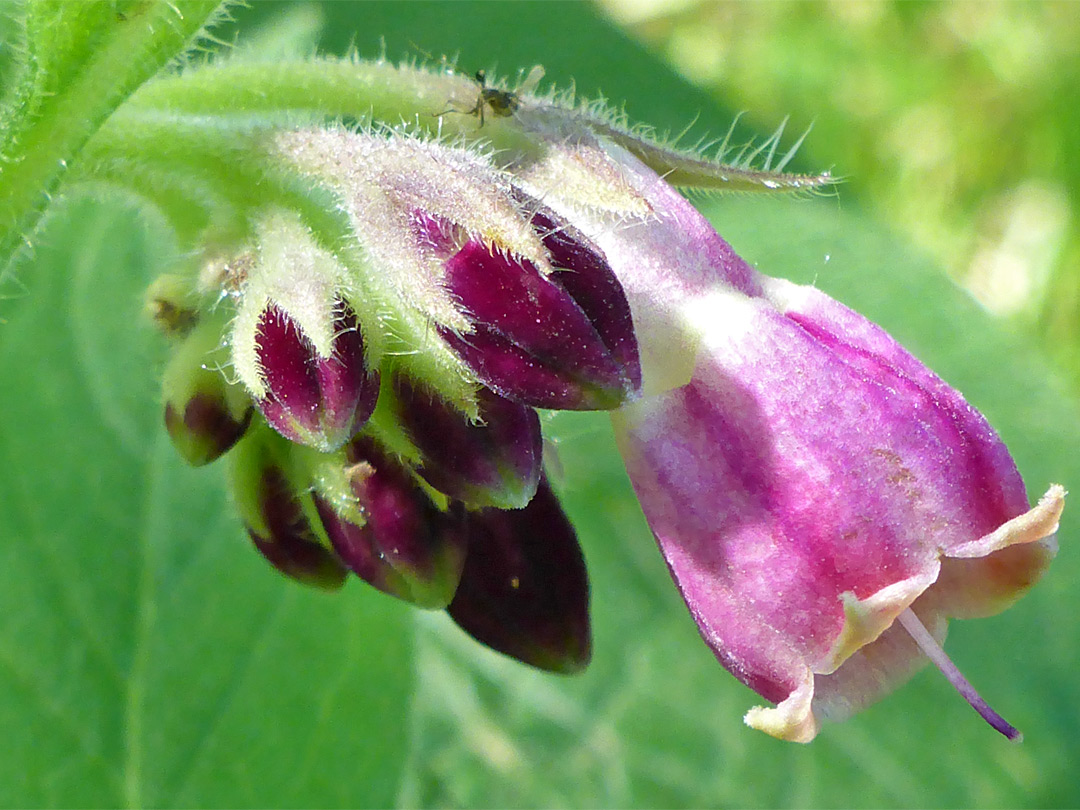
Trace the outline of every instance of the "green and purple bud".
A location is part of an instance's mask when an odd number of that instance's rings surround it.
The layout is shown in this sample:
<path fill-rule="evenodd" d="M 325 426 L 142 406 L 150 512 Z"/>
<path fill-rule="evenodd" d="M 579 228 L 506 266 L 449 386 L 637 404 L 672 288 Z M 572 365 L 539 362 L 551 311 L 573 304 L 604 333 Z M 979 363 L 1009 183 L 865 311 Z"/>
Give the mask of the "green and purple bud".
<path fill-rule="evenodd" d="M 286 438 L 324 452 L 335 451 L 359 432 L 375 408 L 379 387 L 379 373 L 368 354 L 361 323 L 345 291 L 356 288 L 344 266 L 318 242 L 296 217 L 279 213 L 269 215 L 260 223 L 258 255 L 251 263 L 237 293 L 240 302 L 230 337 L 233 365 L 266 421 Z"/>
<path fill-rule="evenodd" d="M 640 388 L 640 369 L 630 310 L 619 284 L 601 253 L 582 235 L 531 200 L 522 202 L 549 255 L 553 271 L 545 275 L 529 260 L 516 257 L 476 239 L 453 238 L 453 227 L 422 216 L 413 217 L 429 242 L 447 251 L 445 284 L 471 319 L 472 331 L 463 334 L 443 327 L 442 336 L 476 373 L 480 381 L 501 395 L 533 407 L 578 410 L 609 410 L 635 397 Z"/>
<path fill-rule="evenodd" d="M 200 320 L 200 297 L 192 280 L 184 275 L 168 273 L 160 276 L 149 286 L 145 298 L 145 312 L 159 331 L 169 339 L 178 340 L 189 334 Z"/>
<path fill-rule="evenodd" d="M 465 383 L 481 383 L 498 394 L 531 407 L 584 410 L 615 408 L 638 395 L 640 371 L 631 312 L 616 278 L 599 250 L 578 230 L 514 185 L 512 174 L 494 168 L 489 157 L 468 150 L 412 138 L 332 130 L 307 130 L 281 135 L 278 147 L 304 172 L 337 189 L 370 269 L 365 284 L 393 310 L 399 339 L 410 341 L 406 351 L 422 346 L 426 365 L 411 369 L 412 377 L 434 390 L 448 390 Z M 432 346 L 431 325 L 445 343 Z M 473 404 L 461 393 L 449 399 Z"/>
<path fill-rule="evenodd" d="M 534 498 L 523 510 L 484 509 L 467 515 L 468 552 L 456 595 L 447 610 L 455 622 L 477 640 L 499 652 L 539 668 L 567 674 L 583 670 L 591 658 L 591 635 L 588 611 L 589 587 L 585 563 L 574 529 L 547 482 L 542 480 Z"/>
<path fill-rule="evenodd" d="M 220 312 L 210 312 L 196 320 L 194 315 L 184 319 L 183 335 L 174 347 L 163 377 L 164 421 L 175 448 L 190 465 L 199 466 L 212 462 L 232 447 L 244 434 L 250 423 L 253 411 L 251 400 L 244 388 L 227 380 L 224 371 L 228 363 L 228 351 L 223 341 L 224 320 Z M 167 311 L 173 315 L 181 310 L 170 306 Z"/>
<path fill-rule="evenodd" d="M 228 456 L 228 481 L 233 498 L 250 538 L 260 553 L 281 573 L 302 583 L 326 589 L 338 589 L 344 582 L 347 571 L 333 551 L 326 546 L 320 537 L 320 526 L 307 482 L 296 482 L 296 473 L 288 461 L 290 450 L 287 442 L 263 426 L 253 428 Z"/>
<path fill-rule="evenodd" d="M 334 334 L 328 356 L 321 356 L 299 325 L 277 303 L 269 303 L 260 316 L 256 330 L 256 356 L 265 380 L 265 394 L 256 404 L 268 423 L 288 439 L 325 451 L 333 450 L 354 436 L 367 421 L 375 407 L 379 388 L 379 373 L 366 367 L 363 338 L 354 312 L 347 303 L 338 302 L 332 323 Z"/>
<path fill-rule="evenodd" d="M 460 507 L 442 511 L 413 477 L 412 473 L 369 439 L 362 437 L 352 441 L 344 449 L 345 471 L 354 501 L 343 509 L 317 494 L 315 502 L 325 530 L 338 556 L 357 575 L 380 590 L 424 608 L 441 609 L 450 602 L 458 585 L 465 554 L 464 512 Z"/>

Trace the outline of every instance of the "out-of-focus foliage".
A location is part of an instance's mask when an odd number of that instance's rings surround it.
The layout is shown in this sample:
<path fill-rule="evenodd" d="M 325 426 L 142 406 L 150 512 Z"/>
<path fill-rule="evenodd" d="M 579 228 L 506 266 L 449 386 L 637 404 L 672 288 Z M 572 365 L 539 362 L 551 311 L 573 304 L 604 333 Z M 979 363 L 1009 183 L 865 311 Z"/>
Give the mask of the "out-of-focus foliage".
<path fill-rule="evenodd" d="M 618 23 L 663 56 L 687 79 L 747 113 L 746 118 L 762 129 L 790 114 L 790 127 L 797 131 L 814 124 L 802 156 L 845 177 L 844 198 L 865 200 L 884 221 L 930 253 L 988 309 L 1035 333 L 1080 387 L 1080 46 L 1080 6 L 1071 2 L 913 2 L 868 0 L 751 3 L 710 0 L 602 0 L 601 6 Z"/>

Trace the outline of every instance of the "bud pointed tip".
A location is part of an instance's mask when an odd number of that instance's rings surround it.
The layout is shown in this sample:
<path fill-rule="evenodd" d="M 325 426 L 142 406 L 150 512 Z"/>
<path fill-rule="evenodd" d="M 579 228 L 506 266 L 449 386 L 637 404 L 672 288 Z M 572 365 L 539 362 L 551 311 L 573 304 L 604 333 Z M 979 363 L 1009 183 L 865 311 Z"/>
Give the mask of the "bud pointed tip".
<path fill-rule="evenodd" d="M 345 516 L 320 496 L 315 496 L 316 508 L 335 551 L 352 571 L 379 590 L 426 609 L 443 609 L 451 602 L 463 568 L 465 538 L 455 513 L 440 511 L 408 471 L 369 439 L 360 437 L 346 446 L 345 456 L 352 469 L 349 480 L 357 514 Z"/>
<path fill-rule="evenodd" d="M 320 355 L 300 327 L 282 307 L 271 302 L 267 304 L 260 315 L 255 335 L 256 353 L 267 393 L 256 402 L 268 423 L 279 433 L 292 441 L 312 447 L 322 452 L 331 452 L 340 448 L 360 430 L 374 411 L 379 391 L 379 372 L 367 368 L 362 337 L 355 314 L 347 304 L 340 301 L 335 318 L 331 353 L 326 357 Z"/>

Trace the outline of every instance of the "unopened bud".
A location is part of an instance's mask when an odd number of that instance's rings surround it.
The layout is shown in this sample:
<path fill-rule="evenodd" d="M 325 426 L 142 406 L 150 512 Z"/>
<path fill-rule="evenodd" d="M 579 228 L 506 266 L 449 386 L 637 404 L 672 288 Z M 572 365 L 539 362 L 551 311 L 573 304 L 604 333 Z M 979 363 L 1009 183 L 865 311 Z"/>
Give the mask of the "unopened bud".
<path fill-rule="evenodd" d="M 330 356 L 321 356 L 294 320 L 279 306 L 273 303 L 267 305 L 259 320 L 256 335 L 256 354 L 265 379 L 266 395 L 256 402 L 268 423 L 287 438 L 323 451 L 336 449 L 351 438 L 365 423 L 374 409 L 378 394 L 378 372 L 366 367 L 363 341 L 355 315 L 349 306 L 342 302 L 334 321 L 334 334 Z"/>
<path fill-rule="evenodd" d="M 322 522 L 337 554 L 355 573 L 380 590 L 425 608 L 443 608 L 449 603 L 457 587 L 465 553 L 460 510 L 442 512 L 406 469 L 365 438 L 357 438 L 345 448 L 348 475 L 358 514 L 343 515 L 317 494 L 315 499 Z"/>
<path fill-rule="evenodd" d="M 194 327 L 198 320 L 198 297 L 191 280 L 182 275 L 164 274 L 156 279 L 148 289 L 145 298 L 145 308 L 148 315 L 161 332 L 171 338 L 181 338 L 188 334 Z"/>
<path fill-rule="evenodd" d="M 591 410 L 616 408 L 636 395 L 640 387 L 640 369 L 629 307 L 620 285 L 600 252 L 582 235 L 533 203 L 532 224 L 550 255 L 552 271 L 545 276 L 534 263 L 471 238 L 446 262 L 446 284 L 470 317 L 474 331 L 461 333 L 443 326 L 441 334 L 486 385 L 501 395 L 534 407 L 558 409 Z M 450 227 L 432 220 L 426 227 L 445 237 Z"/>
<path fill-rule="evenodd" d="M 591 658 L 591 637 L 588 613 L 589 589 L 585 563 L 573 528 L 547 482 L 542 480 L 535 496 L 523 510 L 486 509 L 468 514 L 468 553 L 457 594 L 447 610 L 454 621 L 477 640 L 498 651 L 539 668 L 564 673 L 580 672 Z"/>
<path fill-rule="evenodd" d="M 253 410 L 251 401 L 243 387 L 229 382 L 221 369 L 228 363 L 228 352 L 223 343 L 224 320 L 218 313 L 210 313 L 194 326 L 176 348 L 165 372 L 163 383 L 165 425 L 176 449 L 186 461 L 194 466 L 201 466 L 218 458 L 235 444 L 248 428 Z"/>
<path fill-rule="evenodd" d="M 398 376 L 394 385 L 396 415 L 421 454 L 417 472 L 437 490 L 472 507 L 521 508 L 527 504 L 535 492 L 541 474 L 542 438 L 539 418 L 534 410 L 482 389 L 477 396 L 479 422 L 472 423 L 462 414 L 436 395 L 419 389 L 405 377 Z"/>
<path fill-rule="evenodd" d="M 303 583 L 327 589 L 337 589 L 343 584 L 347 571 L 333 552 L 321 543 L 314 523 L 316 519 L 310 493 L 292 481 L 284 460 L 288 453 L 283 440 L 262 426 L 253 429 L 229 456 L 229 482 L 233 497 L 249 535 L 257 549 L 280 572 Z"/>
<path fill-rule="evenodd" d="M 349 296 L 358 294 L 346 267 L 319 242 L 296 213 L 270 211 L 256 224 L 257 248 L 228 264 L 243 268 L 231 293 L 239 302 L 230 335 L 233 368 L 270 425 L 288 439 L 324 452 L 336 450 L 358 432 L 374 409 L 379 387 L 377 360 L 370 360 L 361 322 Z"/>

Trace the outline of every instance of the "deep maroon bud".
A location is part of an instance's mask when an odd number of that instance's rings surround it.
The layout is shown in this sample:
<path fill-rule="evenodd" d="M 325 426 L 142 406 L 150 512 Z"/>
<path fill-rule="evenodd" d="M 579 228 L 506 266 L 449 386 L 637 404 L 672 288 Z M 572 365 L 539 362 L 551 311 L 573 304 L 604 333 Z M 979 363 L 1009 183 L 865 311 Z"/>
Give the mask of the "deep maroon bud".
<path fill-rule="evenodd" d="M 347 572 L 334 554 L 319 543 L 299 502 L 290 492 L 287 483 L 278 470 L 266 470 L 260 485 L 260 499 L 263 505 L 265 517 L 270 533 L 264 538 L 249 526 L 248 533 L 256 547 L 273 566 L 286 575 L 301 582 L 329 589 L 336 589 L 342 585 Z"/>
<path fill-rule="evenodd" d="M 484 388 L 478 394 L 480 423 L 470 423 L 462 413 L 434 394 L 417 388 L 405 377 L 399 376 L 394 380 L 395 413 L 422 456 L 417 472 L 437 490 L 472 507 L 522 508 L 533 498 L 541 473 L 542 439 L 539 417 L 533 409 L 505 399 Z"/>
<path fill-rule="evenodd" d="M 622 286 L 599 249 L 577 230 L 565 223 L 559 224 L 552 212 L 539 207 L 532 217 L 532 224 L 538 231 L 556 269 L 550 278 L 562 286 L 582 309 L 596 330 L 614 360 L 626 377 L 630 393 L 637 393 L 641 387 L 641 371 L 637 340 L 629 304 Z"/>
<path fill-rule="evenodd" d="M 463 334 L 441 327 L 441 334 L 486 385 L 500 395 L 534 407 L 579 410 L 612 409 L 635 396 L 641 384 L 636 342 L 628 304 L 620 286 L 600 252 L 586 238 L 564 224 L 556 226 L 552 214 L 536 214 L 532 222 L 550 254 L 556 271 L 545 277 L 533 262 L 498 250 L 477 239 L 465 240 L 445 264 L 445 284 L 469 315 L 475 330 Z M 453 227 L 423 215 L 413 218 L 426 244 L 448 253 L 451 245 L 462 242 Z"/>
<path fill-rule="evenodd" d="M 379 385 L 377 371 L 368 369 L 365 362 L 363 340 L 355 314 L 347 304 L 341 302 L 335 319 L 333 346 L 330 356 L 321 357 L 292 318 L 276 304 L 269 303 L 260 316 L 256 333 L 256 356 L 265 379 L 266 395 L 256 403 L 271 426 L 287 438 L 325 452 L 336 449 L 355 435 L 371 415 L 376 403 Z"/>
<path fill-rule="evenodd" d="M 282 573 L 303 583 L 327 589 L 337 589 L 343 584 L 347 571 L 332 551 L 321 544 L 310 520 L 315 516 L 305 511 L 305 499 L 310 499 L 310 495 L 290 482 L 287 473 L 278 465 L 270 448 L 273 441 L 281 441 L 263 427 L 238 445 L 229 457 L 230 469 L 229 481 L 234 498 L 249 535 L 256 547 L 270 563 Z"/>
<path fill-rule="evenodd" d="M 441 511 L 402 465 L 390 458 L 366 438 L 357 438 L 346 448 L 351 488 L 358 501 L 361 524 L 340 514 L 325 500 L 316 496 L 316 504 L 325 529 L 338 555 L 355 573 L 380 590 L 426 608 L 444 608 L 452 598 L 458 583 L 465 555 L 465 535 L 462 524 L 463 510 Z"/>
<path fill-rule="evenodd" d="M 232 447 L 243 435 L 250 423 L 253 410 L 250 397 L 242 386 L 229 382 L 221 371 L 228 361 L 227 350 L 223 343 L 224 317 L 213 313 L 192 324 L 176 347 L 163 376 L 164 418 L 166 427 L 176 449 L 186 461 L 194 466 L 201 466 L 216 459 Z"/>
<path fill-rule="evenodd" d="M 542 480 L 534 499 L 522 510 L 485 509 L 468 515 L 468 553 L 458 590 L 448 609 L 454 621 L 477 640 L 498 651 L 539 668 L 566 673 L 581 671 L 591 658 L 591 637 L 588 614 L 589 587 L 584 560 L 571 524 L 546 481 Z"/>

